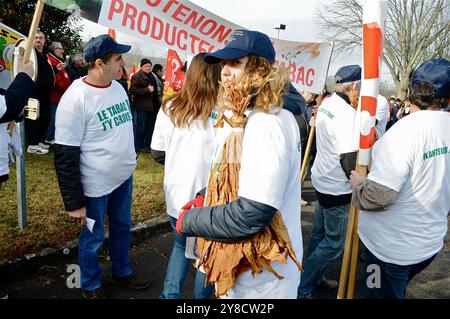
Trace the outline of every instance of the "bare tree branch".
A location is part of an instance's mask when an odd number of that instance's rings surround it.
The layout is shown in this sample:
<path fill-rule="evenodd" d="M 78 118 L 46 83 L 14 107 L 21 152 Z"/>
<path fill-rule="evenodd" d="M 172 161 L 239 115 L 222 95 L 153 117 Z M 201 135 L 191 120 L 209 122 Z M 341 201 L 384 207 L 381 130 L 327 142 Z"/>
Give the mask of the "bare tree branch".
<path fill-rule="evenodd" d="M 407 92 L 409 79 L 412 73 L 422 61 L 437 57 L 449 58 L 450 52 L 450 0 L 389 0 L 388 5 L 389 9 L 386 23 L 383 60 L 390 72 L 395 84 L 398 95 L 404 98 Z M 362 44 L 362 0 L 336 0 L 332 3 L 320 6 L 315 15 L 315 20 L 322 28 L 321 35 L 330 41 L 334 41 L 337 54 L 348 53 Z"/>

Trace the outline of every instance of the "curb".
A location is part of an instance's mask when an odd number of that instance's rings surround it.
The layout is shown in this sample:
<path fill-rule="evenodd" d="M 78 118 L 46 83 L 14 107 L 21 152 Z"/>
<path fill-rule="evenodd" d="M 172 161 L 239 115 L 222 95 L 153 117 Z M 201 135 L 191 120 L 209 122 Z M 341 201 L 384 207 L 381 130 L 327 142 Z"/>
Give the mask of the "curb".
<path fill-rule="evenodd" d="M 78 238 L 71 241 L 67 242 L 63 248 L 43 248 L 40 253 L 28 254 L 21 257 L 8 260 L 0 264 L 0 280 L 2 281 L 9 278 L 15 274 L 28 274 L 35 271 L 44 265 L 50 263 L 73 259 L 77 255 L 78 242 Z M 157 234 L 171 229 L 167 214 L 163 217 L 158 217 L 150 219 L 132 226 L 132 240 L 131 245 L 136 245 L 141 243 L 145 240 Z M 107 244 L 109 239 L 109 232 L 105 231 L 105 244 Z"/>

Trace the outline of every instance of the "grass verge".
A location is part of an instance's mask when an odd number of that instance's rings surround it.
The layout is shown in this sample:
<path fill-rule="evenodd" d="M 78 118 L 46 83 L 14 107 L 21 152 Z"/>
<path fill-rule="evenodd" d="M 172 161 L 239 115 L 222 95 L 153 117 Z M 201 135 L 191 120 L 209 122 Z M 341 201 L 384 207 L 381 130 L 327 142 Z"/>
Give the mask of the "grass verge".
<path fill-rule="evenodd" d="M 0 187 L 0 263 L 12 257 L 18 257 L 28 254 L 37 253 L 44 247 L 63 248 L 66 242 L 78 238 L 80 227 L 72 222 L 64 209 L 57 181 L 53 163 L 53 152 L 44 155 L 26 154 L 25 158 L 26 164 L 27 226 L 22 232 L 18 227 L 16 180 L 15 166 L 11 166 L 9 180 Z M 163 187 L 163 167 L 152 160 L 149 154 L 143 154 L 138 157 L 138 164 L 134 174 L 132 221 L 133 225 L 151 218 L 166 215 Z"/>

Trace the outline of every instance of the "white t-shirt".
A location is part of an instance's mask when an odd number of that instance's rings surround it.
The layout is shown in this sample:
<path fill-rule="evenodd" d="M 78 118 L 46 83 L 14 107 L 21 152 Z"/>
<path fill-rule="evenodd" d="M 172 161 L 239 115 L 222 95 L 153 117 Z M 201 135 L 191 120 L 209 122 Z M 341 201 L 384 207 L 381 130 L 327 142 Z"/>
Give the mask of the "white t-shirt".
<path fill-rule="evenodd" d="M 189 127 L 175 127 L 167 114 L 165 114 L 161 108 L 158 113 L 153 134 L 151 146 L 152 150 L 165 151 L 164 188 L 166 200 L 167 212 L 170 216 L 177 218 L 181 209 L 186 203 L 194 198 L 196 193 L 207 185 L 211 162 L 215 146 L 215 130 L 214 125 L 217 115 L 215 110 L 208 119 L 205 128 L 201 119 L 194 120 Z"/>
<path fill-rule="evenodd" d="M 107 87 L 96 87 L 86 83 L 83 78 L 74 81 L 62 97 L 57 109 L 55 127 L 55 143 L 70 146 L 80 146 L 81 151 L 80 160 L 81 179 L 85 196 L 92 197 L 99 197 L 109 194 L 131 176 L 136 166 L 136 155 L 134 145 L 132 118 L 129 101 L 126 93 L 123 88 L 118 82 L 114 81 Z"/>
<path fill-rule="evenodd" d="M 378 258 L 385 262 L 401 265 L 408 265 L 415 264 L 427 259 L 437 253 L 443 246 L 443 239 L 447 232 L 447 219 L 450 209 L 450 114 L 446 112 L 434 111 L 418 111 L 399 121 L 373 146 L 373 162 L 368 178 L 373 181 L 399 192 L 398 199 L 383 212 L 369 212 L 361 211 L 359 218 L 359 236 L 368 249 Z"/>
<path fill-rule="evenodd" d="M 389 115 L 389 106 L 388 102 L 386 98 L 380 95 L 378 95 L 377 102 L 376 119 L 378 122 L 375 128 L 379 139 L 385 133 L 386 129 L 386 127 Z"/>
<path fill-rule="evenodd" d="M 355 151 L 359 148 L 354 137 L 354 124 L 356 116 L 356 110 L 335 93 L 329 98 L 324 100 L 318 110 L 316 121 L 316 144 L 317 152 L 311 172 L 312 183 L 315 189 L 321 193 L 331 195 L 337 195 L 348 194 L 352 192 L 351 186 L 340 164 L 340 155 L 346 153 Z"/>
<path fill-rule="evenodd" d="M 239 196 L 271 206 L 280 211 L 287 228 L 297 259 L 301 262 L 303 253 L 301 229 L 300 225 L 301 213 L 300 202 L 301 198 L 300 175 L 301 157 L 300 138 L 298 126 L 292 113 L 283 109 L 276 115 L 254 110 L 249 114 L 243 141 L 243 149 L 239 179 Z M 279 281 L 272 273 L 265 270 L 260 274 L 253 276 L 250 270 L 241 274 L 237 279 L 235 287 L 230 290 L 227 296 L 221 296 L 225 298 L 237 299 L 248 298 L 254 299 L 267 298 L 296 298 L 298 286 L 300 281 L 300 272 L 294 262 L 289 258 L 287 264 L 276 262 L 270 263 L 274 270 L 285 278 Z"/>

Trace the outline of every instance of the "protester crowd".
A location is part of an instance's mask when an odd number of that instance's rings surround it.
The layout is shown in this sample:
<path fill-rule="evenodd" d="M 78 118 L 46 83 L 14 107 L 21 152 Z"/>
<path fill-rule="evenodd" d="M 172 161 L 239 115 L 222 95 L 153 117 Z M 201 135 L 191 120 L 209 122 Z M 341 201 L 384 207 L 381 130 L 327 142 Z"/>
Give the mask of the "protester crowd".
<path fill-rule="evenodd" d="M 0 99 L 0 117 L 1 153 L 0 182 L 6 180 L 8 159 L 7 122 L 23 119 L 21 113 L 29 97 L 38 98 L 40 105 L 40 116 L 37 122 L 26 118 L 27 152 L 45 156 L 53 146 L 55 167 L 64 205 L 71 219 L 83 226 L 80 234 L 78 262 L 80 266 L 82 295 L 88 299 L 105 298 L 98 254 L 105 237 L 104 219 L 109 218 L 109 248 L 112 260 L 112 282 L 134 289 L 146 289 L 151 283 L 133 272 L 128 254 L 131 238 L 131 211 L 133 176 L 139 154 L 147 153 L 164 166 L 164 189 L 168 213 L 175 240 L 160 298 L 182 298 L 185 278 L 193 259 L 198 259 L 194 298 L 212 298 L 215 288 L 208 262 L 215 263 L 210 255 L 199 257 L 194 237 L 221 243 L 221 247 L 250 239 L 271 225 L 276 216 L 284 222 L 285 239 L 292 245 L 291 259 L 272 261 L 269 266 L 258 269 L 249 266 L 239 273 L 232 286 L 221 298 L 310 298 L 315 287 L 337 288 L 339 282 L 325 277 L 327 267 L 343 254 L 350 204 L 361 209 L 358 232 L 366 252 L 365 267 L 376 264 L 380 267 L 381 285 L 377 287 L 366 286 L 365 298 L 404 299 L 408 282 L 429 265 L 443 247 L 450 208 L 450 112 L 450 61 L 442 59 L 425 60 L 412 75 L 407 99 L 378 96 L 372 164 L 367 177 L 354 172 L 358 147 L 354 132 L 361 85 L 361 66 L 343 65 L 336 73 L 333 87 L 319 95 L 308 92 L 298 92 L 288 81 L 283 69 L 275 65 L 275 51 L 269 38 L 260 32 L 236 29 L 233 39 L 221 50 L 196 55 L 187 69 L 186 82 L 181 92 L 163 100 L 163 67 L 145 58 L 141 60 L 140 69 L 129 82 L 123 57 L 132 47 L 118 43 L 108 35 L 100 35 L 87 42 L 83 54 L 72 55 L 68 64 L 61 43 L 55 41 L 46 47 L 46 36 L 38 31 L 35 41 L 38 68 L 37 81 L 33 84 L 31 63 L 19 66 L 21 71 Z M 227 184 L 215 195 L 210 184 L 230 162 L 221 160 L 230 136 L 240 133 L 242 137 L 238 172 L 230 175 L 237 197 L 216 206 L 207 206 L 210 196 L 227 196 Z M 309 161 L 312 182 L 316 195 L 313 230 L 304 254 L 301 226 L 301 206 L 306 204 L 301 197 L 300 169 L 302 160 Z M 232 96 L 227 94 L 226 85 L 231 83 L 242 90 L 249 86 L 248 105 L 240 118 L 236 116 Z M 310 127 L 316 128 L 310 159 L 303 159 Z M 233 253 L 220 260 L 232 263 Z M 86 227 L 94 220 L 93 228 Z"/>

